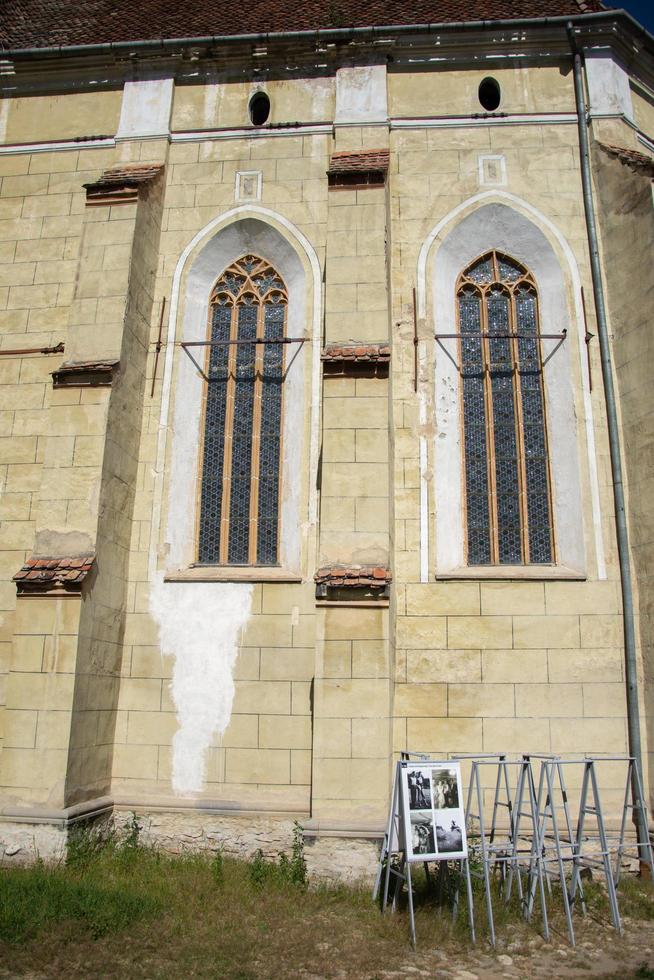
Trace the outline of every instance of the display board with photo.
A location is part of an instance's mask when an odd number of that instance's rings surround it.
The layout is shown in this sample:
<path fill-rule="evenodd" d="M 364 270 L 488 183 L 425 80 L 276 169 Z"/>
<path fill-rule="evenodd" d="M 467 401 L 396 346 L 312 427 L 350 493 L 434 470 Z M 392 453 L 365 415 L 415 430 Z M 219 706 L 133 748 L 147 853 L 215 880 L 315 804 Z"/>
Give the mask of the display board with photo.
<path fill-rule="evenodd" d="M 428 861 L 467 858 L 467 850 L 460 767 L 459 762 L 431 761 L 403 762 L 400 767 L 401 797 L 406 854 L 408 861 Z"/>

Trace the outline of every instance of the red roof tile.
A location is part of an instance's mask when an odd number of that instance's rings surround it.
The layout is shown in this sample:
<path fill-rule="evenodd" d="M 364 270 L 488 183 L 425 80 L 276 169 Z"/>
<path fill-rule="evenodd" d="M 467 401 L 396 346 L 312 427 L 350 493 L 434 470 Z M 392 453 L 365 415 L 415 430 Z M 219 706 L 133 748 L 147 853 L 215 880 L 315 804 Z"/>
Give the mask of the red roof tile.
<path fill-rule="evenodd" d="M 139 163 L 137 164 L 123 164 L 112 167 L 104 171 L 98 181 L 83 185 L 87 188 L 92 188 L 98 185 L 109 186 L 124 186 L 138 184 L 151 180 L 163 170 L 163 163 Z"/>
<path fill-rule="evenodd" d="M 609 144 L 605 144 L 600 142 L 599 146 L 609 155 L 620 160 L 624 164 L 628 166 L 632 171 L 648 176 L 654 180 L 654 158 L 646 155 L 635 150 Z"/>
<path fill-rule="evenodd" d="M 364 565 L 346 565 L 334 564 L 317 569 L 314 578 L 317 585 L 329 588 L 363 588 L 384 589 L 392 580 L 392 574 L 389 568 L 384 566 Z"/>
<path fill-rule="evenodd" d="M 367 151 L 351 152 L 339 152 L 332 155 L 328 173 L 334 174 L 341 173 L 380 172 L 387 172 L 389 164 L 389 158 L 390 154 L 388 149 L 376 149 Z"/>
<path fill-rule="evenodd" d="M 13 578 L 17 585 L 17 594 L 80 594 L 83 582 L 92 568 L 95 557 L 92 553 L 87 555 L 56 557 L 42 556 L 31 556 Z"/>
<path fill-rule="evenodd" d="M 347 0 L 306 0 L 301 4 L 278 0 L 254 0 L 247 4 L 213 4 L 205 0 L 188 0 L 184 3 L 172 3 L 168 0 L 73 0 L 4 0 L 0 5 L 0 46 L 7 48 L 45 47 L 168 38 L 202 37 L 370 26 L 453 23 L 466 21 L 573 16 L 602 9 L 599 0 L 482 0 L 473 4 L 465 0 L 370 0 L 365 4 Z"/>
<path fill-rule="evenodd" d="M 386 363 L 390 361 L 390 346 L 386 344 L 366 344 L 360 343 L 338 344 L 325 345 L 321 353 L 321 359 L 326 362 L 335 361 L 347 361 L 371 363 Z"/>

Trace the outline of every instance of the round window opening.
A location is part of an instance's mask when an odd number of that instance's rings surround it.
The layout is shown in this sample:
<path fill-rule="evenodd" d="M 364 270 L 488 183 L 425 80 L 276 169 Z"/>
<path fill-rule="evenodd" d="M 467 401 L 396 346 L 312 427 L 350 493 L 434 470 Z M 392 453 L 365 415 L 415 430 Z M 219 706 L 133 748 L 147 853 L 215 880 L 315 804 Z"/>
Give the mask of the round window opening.
<path fill-rule="evenodd" d="M 497 81 L 493 78 L 487 77 L 480 82 L 478 93 L 479 100 L 484 109 L 490 112 L 494 111 L 498 108 L 501 98 L 500 87 Z"/>
<path fill-rule="evenodd" d="M 270 113 L 270 98 L 263 92 L 256 92 L 251 98 L 249 104 L 249 113 L 252 124 L 256 126 L 264 125 L 268 120 Z"/>

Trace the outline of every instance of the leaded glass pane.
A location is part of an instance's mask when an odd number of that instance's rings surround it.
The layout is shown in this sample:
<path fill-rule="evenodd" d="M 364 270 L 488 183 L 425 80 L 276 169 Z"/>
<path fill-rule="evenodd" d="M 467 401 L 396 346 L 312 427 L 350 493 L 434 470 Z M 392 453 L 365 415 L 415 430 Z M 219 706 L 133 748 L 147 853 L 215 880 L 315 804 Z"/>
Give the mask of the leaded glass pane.
<path fill-rule="evenodd" d="M 523 277 L 525 270 L 514 261 L 504 256 L 498 256 L 498 261 L 499 277 L 502 282 L 513 282 Z"/>
<path fill-rule="evenodd" d="M 486 423 L 486 412 L 484 395 L 482 341 L 480 336 L 481 322 L 481 301 L 477 293 L 467 292 L 459 297 L 459 313 L 462 336 L 462 375 L 464 418 L 464 435 L 466 478 L 466 505 L 468 537 L 468 562 L 474 564 L 488 564 L 491 560 Z M 466 333 L 473 335 L 466 337 Z"/>
<path fill-rule="evenodd" d="M 469 268 L 465 273 L 466 277 L 479 284 L 492 282 L 493 276 L 493 267 L 491 258 L 485 257 Z"/>
<path fill-rule="evenodd" d="M 261 433 L 259 473 L 257 564 L 268 565 L 277 562 L 281 421 L 283 370 L 283 344 L 265 344 L 264 351 L 262 386 Z M 268 304 L 265 308 L 264 335 L 266 340 L 281 339 L 284 334 L 285 306 Z"/>
<path fill-rule="evenodd" d="M 224 343 L 230 336 L 232 306 L 213 306 L 212 313 L 211 342 L 223 342 L 220 346 L 210 346 L 204 437 L 199 538 L 199 562 L 204 563 L 215 563 L 219 562 L 221 508 L 222 504 L 225 436 L 226 394 L 228 370 L 229 346 Z"/>
<path fill-rule="evenodd" d="M 228 560 L 230 564 L 247 564 L 249 556 L 251 471 L 252 461 L 253 422 L 256 345 L 240 343 L 237 348 L 234 402 L 234 418 L 232 431 L 229 536 Z M 242 341 L 254 339 L 256 335 L 258 306 L 252 305 L 241 305 L 238 310 L 238 339 Z"/>

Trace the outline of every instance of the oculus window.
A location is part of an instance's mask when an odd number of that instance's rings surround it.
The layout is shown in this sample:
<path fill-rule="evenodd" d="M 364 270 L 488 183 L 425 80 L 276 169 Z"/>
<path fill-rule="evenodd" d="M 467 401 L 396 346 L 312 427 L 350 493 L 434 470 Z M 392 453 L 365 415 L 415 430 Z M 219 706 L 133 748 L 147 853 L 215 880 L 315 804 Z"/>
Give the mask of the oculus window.
<path fill-rule="evenodd" d="M 201 468 L 198 544 L 198 564 L 271 566 L 279 564 L 281 445 L 288 293 L 283 280 L 267 261 L 251 254 L 238 259 L 220 276 L 211 293 L 209 308 L 209 329 Z"/>
<path fill-rule="evenodd" d="M 467 565 L 553 564 L 554 560 L 551 491 L 539 321 L 538 296 L 535 281 L 527 269 L 509 257 L 494 250 L 473 261 L 459 277 L 456 289 L 459 329 L 464 465 L 466 553 Z"/>

